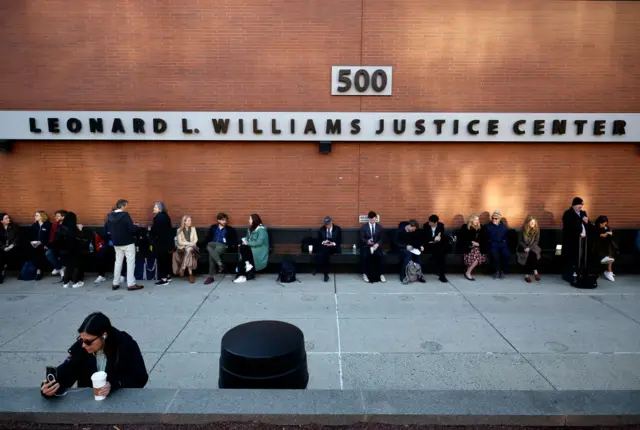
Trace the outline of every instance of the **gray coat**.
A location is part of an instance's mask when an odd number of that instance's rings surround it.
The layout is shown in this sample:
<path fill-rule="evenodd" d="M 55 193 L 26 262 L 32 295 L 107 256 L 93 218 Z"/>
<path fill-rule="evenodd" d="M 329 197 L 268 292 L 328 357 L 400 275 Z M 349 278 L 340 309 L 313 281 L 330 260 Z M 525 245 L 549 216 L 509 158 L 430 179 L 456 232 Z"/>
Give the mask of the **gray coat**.
<path fill-rule="evenodd" d="M 524 230 L 520 232 L 518 245 L 516 253 L 517 255 L 517 262 L 522 265 L 525 265 L 528 257 L 528 252 L 524 252 L 527 247 L 531 250 L 529 252 L 534 252 L 538 260 L 541 258 L 541 249 L 538 244 L 539 244 L 540 235 L 539 231 L 530 237 L 524 236 Z"/>

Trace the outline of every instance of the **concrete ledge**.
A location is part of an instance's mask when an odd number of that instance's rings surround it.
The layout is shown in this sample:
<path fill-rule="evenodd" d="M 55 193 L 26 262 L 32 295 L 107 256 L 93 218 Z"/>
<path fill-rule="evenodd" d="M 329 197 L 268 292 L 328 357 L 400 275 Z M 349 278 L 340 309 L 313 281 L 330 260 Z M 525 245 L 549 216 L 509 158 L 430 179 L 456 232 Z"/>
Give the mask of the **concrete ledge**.
<path fill-rule="evenodd" d="M 253 422 L 282 425 L 346 425 L 360 423 L 403 425 L 501 425 L 524 426 L 615 426 L 640 424 L 640 391 L 430 391 L 352 390 L 239 390 L 163 389 L 122 390 L 101 403 L 94 401 L 91 390 L 72 391 L 64 397 L 46 400 L 40 396 L 38 389 L 0 388 L 0 428 L 9 428 L 10 423 L 30 423 L 35 427 L 45 424 L 93 425 L 108 424 L 204 425 L 208 423 Z"/>

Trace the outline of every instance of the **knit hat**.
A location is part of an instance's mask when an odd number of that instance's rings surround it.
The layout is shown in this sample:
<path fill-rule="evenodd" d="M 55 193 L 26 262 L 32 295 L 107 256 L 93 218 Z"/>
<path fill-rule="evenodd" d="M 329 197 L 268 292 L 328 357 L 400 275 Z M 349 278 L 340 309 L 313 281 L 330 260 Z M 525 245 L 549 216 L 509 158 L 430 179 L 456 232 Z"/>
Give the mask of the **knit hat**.
<path fill-rule="evenodd" d="M 502 219 L 503 217 L 500 211 L 499 210 L 495 210 L 491 216 L 491 218 L 497 218 Z"/>
<path fill-rule="evenodd" d="M 579 197 L 575 197 L 572 202 L 572 206 L 581 205 L 585 204 L 584 203 L 583 199 Z"/>

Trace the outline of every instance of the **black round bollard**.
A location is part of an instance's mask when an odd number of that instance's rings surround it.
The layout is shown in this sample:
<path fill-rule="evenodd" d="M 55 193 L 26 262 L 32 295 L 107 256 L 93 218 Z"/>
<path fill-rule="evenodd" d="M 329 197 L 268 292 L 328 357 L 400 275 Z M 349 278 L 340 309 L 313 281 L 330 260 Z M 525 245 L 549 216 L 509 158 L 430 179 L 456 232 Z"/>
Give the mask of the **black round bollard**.
<path fill-rule="evenodd" d="M 222 337 L 218 388 L 239 389 L 306 389 L 309 379 L 305 346 L 303 332 L 297 327 L 288 323 L 277 321 L 254 321 L 239 325 L 231 329 Z"/>

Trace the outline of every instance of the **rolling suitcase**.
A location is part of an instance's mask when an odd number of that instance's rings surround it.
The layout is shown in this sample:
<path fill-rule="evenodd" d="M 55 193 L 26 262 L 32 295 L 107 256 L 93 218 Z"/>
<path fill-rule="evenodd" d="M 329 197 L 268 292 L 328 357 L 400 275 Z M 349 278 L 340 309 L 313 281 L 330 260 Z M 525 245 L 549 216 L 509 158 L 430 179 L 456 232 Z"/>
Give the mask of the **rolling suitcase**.
<path fill-rule="evenodd" d="M 583 247 L 583 240 L 579 238 L 578 264 L 574 269 L 571 284 L 573 287 L 581 289 L 593 289 L 597 288 L 597 281 L 598 275 L 590 272 L 589 270 L 588 257 L 587 238 L 585 237 Z M 582 266 L 582 262 L 584 262 L 584 266 Z"/>

